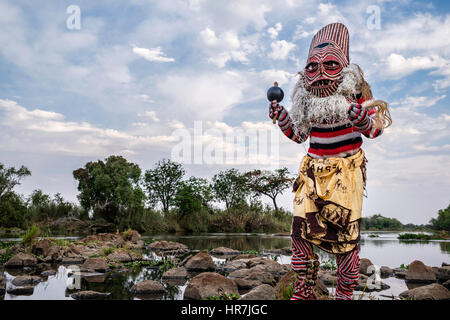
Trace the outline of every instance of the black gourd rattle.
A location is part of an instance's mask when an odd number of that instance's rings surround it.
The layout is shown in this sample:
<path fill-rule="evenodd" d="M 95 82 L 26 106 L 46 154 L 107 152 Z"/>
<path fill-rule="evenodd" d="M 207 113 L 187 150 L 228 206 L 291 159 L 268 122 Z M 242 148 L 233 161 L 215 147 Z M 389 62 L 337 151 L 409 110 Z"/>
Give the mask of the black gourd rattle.
<path fill-rule="evenodd" d="M 267 98 L 270 102 L 276 100 L 278 103 L 282 101 L 284 97 L 284 93 L 282 89 L 279 87 L 277 82 L 274 82 L 274 86 L 268 89 L 267 94 Z M 273 124 L 275 124 L 278 117 L 278 113 L 275 109 L 274 111 Z"/>

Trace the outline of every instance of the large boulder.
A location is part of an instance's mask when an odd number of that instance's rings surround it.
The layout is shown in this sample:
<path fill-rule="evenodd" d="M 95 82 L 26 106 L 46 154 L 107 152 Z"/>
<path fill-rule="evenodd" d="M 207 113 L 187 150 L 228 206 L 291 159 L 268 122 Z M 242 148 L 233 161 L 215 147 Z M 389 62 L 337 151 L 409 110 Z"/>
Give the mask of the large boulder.
<path fill-rule="evenodd" d="M 12 281 L 12 284 L 15 286 L 22 286 L 31 285 L 35 285 L 41 282 L 42 280 L 39 276 L 21 275 L 23 276 L 19 276 L 15 277 Z"/>
<path fill-rule="evenodd" d="M 361 258 L 360 261 L 359 272 L 365 275 L 370 275 L 374 273 L 375 271 L 374 265 L 373 264 L 369 259 L 365 258 Z"/>
<path fill-rule="evenodd" d="M 23 253 L 19 253 L 15 255 L 12 258 L 4 264 L 5 269 L 6 268 L 15 268 L 32 267 L 36 266 L 38 261 L 37 258 L 29 254 Z"/>
<path fill-rule="evenodd" d="M 255 265 L 255 267 L 248 269 L 240 269 L 233 272 L 228 275 L 229 279 L 234 279 L 240 290 L 245 290 L 252 289 L 259 286 L 263 284 L 275 285 L 275 280 L 274 276 L 270 273 L 265 271 L 261 271 L 259 267 Z"/>
<path fill-rule="evenodd" d="M 247 259 L 237 259 L 229 261 L 222 267 L 225 272 L 231 273 L 237 270 L 247 268 L 252 268 L 256 266 L 258 271 L 264 272 L 268 272 L 276 276 L 280 276 L 285 274 L 289 270 L 286 267 L 271 259 L 259 257 Z"/>
<path fill-rule="evenodd" d="M 34 291 L 34 286 L 30 285 L 28 286 L 16 287 L 12 287 L 7 289 L 7 293 L 13 295 L 24 295 L 29 296 L 27 295 L 32 295 Z"/>
<path fill-rule="evenodd" d="M 450 280 L 450 266 L 445 266 L 441 267 L 432 267 L 432 269 L 435 273 L 437 280 L 442 283 L 448 281 L 446 280 Z"/>
<path fill-rule="evenodd" d="M 394 270 L 389 267 L 385 266 L 381 266 L 380 269 L 380 273 L 381 277 L 385 278 L 391 276 L 393 273 L 394 275 Z"/>
<path fill-rule="evenodd" d="M 48 255 L 49 251 L 53 244 L 52 243 L 49 239 L 43 239 L 39 241 L 32 246 L 32 253 L 38 256 L 41 256 L 45 257 Z"/>
<path fill-rule="evenodd" d="M 274 300 L 275 298 L 275 289 L 271 286 L 266 284 L 262 284 L 254 288 L 242 297 L 240 300 Z"/>
<path fill-rule="evenodd" d="M 185 290 L 184 295 L 184 299 L 190 299 L 199 300 L 204 299 L 210 296 L 219 296 L 222 294 L 239 294 L 237 285 L 234 280 L 225 277 L 217 273 L 211 272 L 205 272 L 198 275 L 191 279 Z"/>
<path fill-rule="evenodd" d="M 446 288 L 450 290 L 450 280 L 446 280 L 448 281 L 445 281 L 442 285 Z"/>
<path fill-rule="evenodd" d="M 406 281 L 413 283 L 429 283 L 436 282 L 436 276 L 432 268 L 428 266 L 427 266 L 422 262 L 418 260 L 414 260 L 409 266 L 405 277 Z"/>
<path fill-rule="evenodd" d="M 81 271 L 86 272 L 105 272 L 108 268 L 106 261 L 104 258 L 99 257 L 97 258 L 88 258 L 83 264 L 81 268 Z"/>
<path fill-rule="evenodd" d="M 402 292 L 399 296 L 404 299 L 421 300 L 450 300 L 450 291 L 443 286 L 437 283 L 433 283 L 428 285 L 422 286 L 409 290 Z"/>
<path fill-rule="evenodd" d="M 108 255 L 107 258 L 110 261 L 123 263 L 125 262 L 129 262 L 133 261 L 132 257 L 127 253 L 122 251 L 116 250 Z"/>
<path fill-rule="evenodd" d="M 162 240 L 164 241 L 160 241 L 154 242 L 148 245 L 147 248 L 159 254 L 168 255 L 183 255 L 189 252 L 189 248 L 185 245 L 177 242 L 167 241 Z"/>
<path fill-rule="evenodd" d="M 215 270 L 215 264 L 212 258 L 208 253 L 204 252 L 199 252 L 199 253 L 188 260 L 185 266 L 188 271 L 210 271 Z"/>
<path fill-rule="evenodd" d="M 107 246 L 114 247 L 122 247 L 125 242 L 125 241 L 122 234 L 104 233 L 100 233 L 98 234 L 92 235 L 85 238 L 82 241 L 86 243 L 100 243 Z"/>
<path fill-rule="evenodd" d="M 87 291 L 82 291 L 71 294 L 71 297 L 76 300 L 94 300 L 103 299 L 110 295 L 108 294 L 110 293 L 103 293 L 95 291 L 89 290 L 85 290 Z"/>
<path fill-rule="evenodd" d="M 156 281 L 152 280 L 145 280 L 136 284 L 131 288 L 131 292 L 135 294 L 151 294 L 164 293 L 166 290 L 162 284 Z"/>
<path fill-rule="evenodd" d="M 180 267 L 178 268 L 173 268 L 168 270 L 162 275 L 162 279 L 186 279 L 187 277 L 187 272 L 186 268 Z"/>

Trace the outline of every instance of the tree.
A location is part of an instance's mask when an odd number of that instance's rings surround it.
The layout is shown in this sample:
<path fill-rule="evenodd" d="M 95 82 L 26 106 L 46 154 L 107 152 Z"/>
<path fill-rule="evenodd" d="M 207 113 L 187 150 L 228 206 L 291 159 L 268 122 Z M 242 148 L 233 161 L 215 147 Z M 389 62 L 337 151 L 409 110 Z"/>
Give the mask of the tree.
<path fill-rule="evenodd" d="M 28 222 L 26 216 L 27 218 L 27 208 L 26 204 L 20 196 L 13 191 L 7 193 L 2 197 L 0 199 L 0 226 L 5 227 L 14 227 L 25 228 Z"/>
<path fill-rule="evenodd" d="M 239 171 L 233 168 L 228 170 L 220 172 L 212 177 L 212 187 L 215 195 L 218 200 L 225 202 L 226 207 L 227 209 L 231 208 L 236 207 L 245 203 L 247 198 L 250 194 L 250 190 L 247 183 L 247 177 L 243 174 L 239 173 Z"/>
<path fill-rule="evenodd" d="M 264 195 L 269 197 L 273 201 L 274 208 L 278 213 L 278 207 L 276 201 L 276 197 L 281 194 L 282 194 L 284 190 L 290 187 L 293 180 L 293 178 L 289 177 L 289 172 L 287 168 L 283 168 L 273 171 L 263 171 L 258 169 L 256 170 L 250 171 L 245 174 L 248 179 L 248 184 L 250 189 L 258 196 Z"/>
<path fill-rule="evenodd" d="M 450 231 L 450 204 L 446 209 L 442 209 L 438 211 L 438 217 L 436 218 L 432 218 L 429 223 L 430 223 L 433 229 L 440 230 Z"/>
<path fill-rule="evenodd" d="M 197 212 L 204 208 L 208 208 L 213 197 L 212 192 L 211 186 L 207 180 L 202 178 L 190 177 L 189 179 L 180 183 L 180 187 L 174 199 L 174 203 L 180 212 L 180 218 L 187 214 Z"/>
<path fill-rule="evenodd" d="M 89 162 L 82 168 L 73 171 L 73 176 L 78 182 L 78 189 L 80 192 L 78 198 L 83 208 L 88 211 L 92 210 L 95 217 L 100 217 L 109 222 L 115 223 L 119 223 L 121 218 L 125 216 L 130 209 L 142 206 L 146 196 L 139 185 L 141 174 L 141 170 L 137 164 L 129 162 L 121 156 L 112 155 L 103 161 Z"/>
<path fill-rule="evenodd" d="M 156 169 L 146 170 L 144 177 L 144 184 L 146 188 L 149 201 L 152 203 L 156 203 L 160 202 L 165 213 L 168 213 L 170 207 L 173 203 L 174 197 L 177 193 L 181 185 L 181 182 L 185 172 L 181 164 L 172 161 L 168 159 L 164 159 L 156 163 Z"/>
<path fill-rule="evenodd" d="M 11 167 L 7 168 L 2 164 L 0 162 L 0 201 L 7 193 L 11 192 L 16 185 L 20 185 L 20 181 L 25 177 L 31 175 L 31 171 L 23 165 L 18 169 Z"/>

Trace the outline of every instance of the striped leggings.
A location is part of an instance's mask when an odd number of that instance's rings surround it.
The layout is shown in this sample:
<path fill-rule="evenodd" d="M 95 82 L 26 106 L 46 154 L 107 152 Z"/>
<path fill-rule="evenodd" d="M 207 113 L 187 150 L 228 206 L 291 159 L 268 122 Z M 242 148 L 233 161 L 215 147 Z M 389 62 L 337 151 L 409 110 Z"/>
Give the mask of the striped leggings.
<path fill-rule="evenodd" d="M 359 275 L 359 267 L 360 261 L 358 253 L 359 253 L 359 246 L 357 246 L 351 251 L 344 254 L 336 254 L 337 274 L 336 272 L 337 278 L 335 300 L 350 300 L 354 289 L 357 284 Z M 291 300 L 311 300 L 315 299 L 311 286 L 306 283 L 304 275 L 305 275 L 307 270 L 306 261 L 310 259 L 314 256 L 312 245 L 308 242 L 304 240 L 291 238 L 291 242 L 293 253 L 291 263 L 292 270 L 298 274 L 297 280 L 295 286 L 294 293 Z"/>

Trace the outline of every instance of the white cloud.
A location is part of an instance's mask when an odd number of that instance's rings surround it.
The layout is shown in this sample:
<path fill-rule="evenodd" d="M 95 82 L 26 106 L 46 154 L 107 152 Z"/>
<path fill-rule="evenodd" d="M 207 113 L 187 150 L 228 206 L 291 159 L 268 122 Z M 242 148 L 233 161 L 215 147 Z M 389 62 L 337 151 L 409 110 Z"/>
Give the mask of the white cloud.
<path fill-rule="evenodd" d="M 272 39 L 276 39 L 277 38 L 279 33 L 282 29 L 282 25 L 279 21 L 278 23 L 276 23 L 274 27 L 270 27 L 267 31 L 269 35 Z"/>
<path fill-rule="evenodd" d="M 149 61 L 164 62 L 175 62 L 174 58 L 172 58 L 166 57 L 164 52 L 162 51 L 161 47 L 152 48 L 152 49 L 137 47 L 133 47 L 132 51 L 136 54 L 140 56 Z"/>
<path fill-rule="evenodd" d="M 413 73 L 419 70 L 425 70 L 429 69 L 438 68 L 446 64 L 446 60 L 443 59 L 435 55 L 429 56 L 417 56 L 406 58 L 399 54 L 391 53 L 386 60 L 387 70 L 387 75 L 391 76 L 394 78 L 399 78 Z"/>
<path fill-rule="evenodd" d="M 213 30 L 208 27 L 200 32 L 200 38 L 205 47 L 205 51 L 209 54 L 208 62 L 210 62 L 221 68 L 225 67 L 226 63 L 231 60 L 244 63 L 248 61 L 247 54 L 252 51 L 252 47 L 247 43 L 243 46 L 241 46 L 241 41 L 235 32 L 229 30 L 222 33 L 217 37 L 216 34 Z"/>
<path fill-rule="evenodd" d="M 285 40 L 278 40 L 280 41 L 276 41 L 272 42 L 270 46 L 272 50 L 269 54 L 268 56 L 273 59 L 279 60 L 283 60 L 287 58 L 289 54 L 296 46 L 294 43 L 289 42 Z"/>
<path fill-rule="evenodd" d="M 425 107 L 429 107 L 433 106 L 438 102 L 441 100 L 446 98 L 446 95 L 443 95 L 432 98 L 430 97 L 421 96 L 417 97 L 418 96 L 408 96 L 401 100 L 390 103 L 391 106 L 400 106 L 410 108 Z"/>

